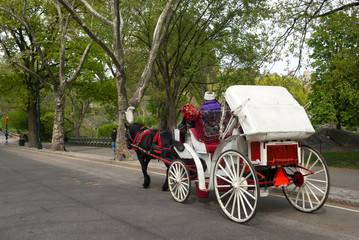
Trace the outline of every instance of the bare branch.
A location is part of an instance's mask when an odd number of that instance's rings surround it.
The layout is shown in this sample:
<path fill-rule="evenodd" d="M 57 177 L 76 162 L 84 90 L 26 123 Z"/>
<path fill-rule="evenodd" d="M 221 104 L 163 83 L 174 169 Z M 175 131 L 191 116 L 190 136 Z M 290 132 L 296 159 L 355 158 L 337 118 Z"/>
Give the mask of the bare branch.
<path fill-rule="evenodd" d="M 77 67 L 77 68 L 73 74 L 70 79 L 69 79 L 65 81 L 69 84 L 75 80 L 76 80 L 80 73 L 80 71 L 84 63 L 87 56 L 92 45 L 93 41 L 91 41 L 87 46 L 83 53 L 82 57 Z"/>
<path fill-rule="evenodd" d="M 333 9 L 329 11 L 322 14 L 312 16 L 314 17 L 312 18 L 318 18 L 322 17 L 327 16 L 336 12 L 351 8 L 357 6 L 359 6 L 359 1 L 358 1 L 356 2 L 355 2 L 348 4 L 342 6 L 335 9 Z"/>
<path fill-rule="evenodd" d="M 89 3 L 84 0 L 80 0 L 83 4 L 88 10 L 92 15 L 105 24 L 111 27 L 112 28 L 113 28 L 113 24 L 112 22 L 108 20 L 97 12 L 97 11 L 93 9 Z"/>
<path fill-rule="evenodd" d="M 130 102 L 130 106 L 137 108 L 145 92 L 149 85 L 154 69 L 154 64 L 157 56 L 163 39 L 166 34 L 171 20 L 181 1 L 182 0 L 169 0 L 167 3 L 160 16 L 155 29 L 150 54 L 147 61 L 145 68 L 138 83 L 137 89 L 132 98 Z"/>
<path fill-rule="evenodd" d="M 23 70 L 37 79 L 44 85 L 47 87 L 53 88 L 52 87 L 52 85 L 44 80 L 43 79 L 43 78 L 36 73 L 31 70 L 23 65 L 19 63 L 18 62 L 13 60 L 10 54 L 10 53 L 4 43 L 0 37 L 0 43 L 4 50 L 5 54 L 5 56 L 10 62 L 14 67 L 16 66 Z"/>
<path fill-rule="evenodd" d="M 38 40 L 34 31 L 30 24 L 28 22 L 26 18 L 24 20 L 17 15 L 13 13 L 12 12 L 0 7 L 0 11 L 2 11 L 8 14 L 12 17 L 18 21 L 27 28 L 30 34 L 33 39 L 36 49 L 40 56 L 45 67 L 54 83 L 55 85 L 56 83 L 56 79 L 40 47 Z M 15 64 L 19 67 L 27 72 L 41 81 L 41 83 L 48 87 L 54 88 L 55 86 L 44 80 L 35 73 L 21 64 L 17 62 L 13 61 L 10 55 L 8 55 L 8 58 Z M 23 3 L 26 4 L 26 1 Z M 26 7 L 25 5 L 24 8 Z"/>
<path fill-rule="evenodd" d="M 112 50 L 95 34 L 91 31 L 91 30 L 77 15 L 74 10 L 66 0 L 58 0 L 63 7 L 69 12 L 74 19 L 82 28 L 95 42 L 99 44 L 102 48 L 109 56 L 118 69 L 122 68 L 121 67 L 121 64 L 120 64 Z"/>

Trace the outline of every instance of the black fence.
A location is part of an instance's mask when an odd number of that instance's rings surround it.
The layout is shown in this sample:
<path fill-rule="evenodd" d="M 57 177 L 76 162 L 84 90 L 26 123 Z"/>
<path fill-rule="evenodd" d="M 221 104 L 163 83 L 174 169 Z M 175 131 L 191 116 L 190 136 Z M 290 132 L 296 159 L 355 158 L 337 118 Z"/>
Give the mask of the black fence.
<path fill-rule="evenodd" d="M 67 144 L 80 145 L 96 146 L 101 147 L 111 147 L 112 139 L 110 138 L 96 138 L 80 137 L 78 138 L 74 137 L 72 138 L 68 138 L 66 142 Z"/>

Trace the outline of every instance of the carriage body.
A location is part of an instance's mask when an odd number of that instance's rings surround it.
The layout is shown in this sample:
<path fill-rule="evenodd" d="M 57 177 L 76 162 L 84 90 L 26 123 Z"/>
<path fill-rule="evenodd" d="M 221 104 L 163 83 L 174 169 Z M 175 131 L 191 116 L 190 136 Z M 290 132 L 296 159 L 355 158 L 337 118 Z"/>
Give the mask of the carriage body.
<path fill-rule="evenodd" d="M 274 86 L 231 86 L 225 93 L 226 102 L 232 111 L 235 119 L 234 126 L 227 126 L 230 128 L 241 128 L 241 134 L 245 139 L 247 147 L 247 157 L 254 165 L 267 166 L 279 166 L 300 163 L 300 140 L 308 137 L 315 132 L 304 109 L 285 88 Z"/>
<path fill-rule="evenodd" d="M 180 139 L 179 132 L 175 131 L 175 138 L 179 141 L 184 140 L 184 150 L 175 149 L 179 157 L 184 161 L 191 159 L 190 164 L 185 164 L 184 168 L 188 168 L 187 173 L 196 171 L 196 175 L 189 173 L 189 177 L 196 182 L 198 196 L 208 196 L 204 194 L 214 190 L 218 201 L 224 213 L 232 220 L 238 222 L 245 222 L 251 220 L 255 214 L 259 197 L 268 195 L 268 188 L 272 187 L 283 188 L 284 193 L 290 203 L 300 211 L 311 212 L 320 208 L 326 200 L 329 192 L 329 173 L 324 159 L 316 152 L 310 148 L 301 145 L 300 140 L 308 137 L 313 134 L 314 130 L 305 111 L 286 89 L 282 87 L 266 86 L 230 86 L 224 94 L 224 104 L 222 104 L 222 111 L 218 113 L 211 113 L 203 112 L 197 120 L 194 128 L 190 128 L 184 139 Z M 178 184 L 177 179 L 169 177 L 169 185 Z M 176 185 L 173 191 L 178 190 Z M 177 195 L 174 191 L 171 196 Z"/>

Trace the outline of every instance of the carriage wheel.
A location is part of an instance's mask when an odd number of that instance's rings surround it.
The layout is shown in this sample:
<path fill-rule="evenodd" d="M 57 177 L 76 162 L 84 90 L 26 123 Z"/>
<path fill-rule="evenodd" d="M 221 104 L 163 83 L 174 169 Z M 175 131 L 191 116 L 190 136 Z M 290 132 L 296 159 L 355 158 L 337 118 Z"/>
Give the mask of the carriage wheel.
<path fill-rule="evenodd" d="M 283 191 L 287 199 L 293 207 L 303 212 L 312 212 L 321 208 L 324 204 L 329 194 L 330 184 L 329 174 L 327 164 L 321 155 L 312 148 L 305 146 L 301 146 L 301 166 L 315 173 L 308 175 L 308 171 L 304 169 L 296 167 L 286 167 L 287 174 L 292 177 L 293 180 L 289 186 L 283 188 Z"/>
<path fill-rule="evenodd" d="M 168 173 L 168 183 L 171 194 L 174 199 L 178 202 L 182 203 L 186 201 L 189 197 L 191 189 L 191 182 L 190 175 L 189 171 L 184 162 L 180 160 L 176 160 L 170 165 Z"/>
<path fill-rule="evenodd" d="M 243 155 L 236 151 L 227 151 L 220 156 L 215 164 L 214 175 L 213 177 L 214 181 L 215 193 L 219 204 L 224 213 L 232 220 L 236 222 L 243 223 L 252 219 L 256 212 L 260 195 L 259 190 L 259 185 L 256 172 L 250 161 Z"/>

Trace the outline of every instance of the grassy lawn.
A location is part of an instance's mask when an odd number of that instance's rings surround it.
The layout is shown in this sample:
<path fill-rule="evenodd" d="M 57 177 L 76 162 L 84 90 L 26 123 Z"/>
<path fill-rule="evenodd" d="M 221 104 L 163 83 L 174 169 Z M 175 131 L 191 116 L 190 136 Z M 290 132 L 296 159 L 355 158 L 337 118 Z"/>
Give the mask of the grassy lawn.
<path fill-rule="evenodd" d="M 322 152 L 322 155 L 326 161 L 329 167 L 330 166 L 344 168 L 359 169 L 359 151 L 355 151 L 353 152 Z"/>

